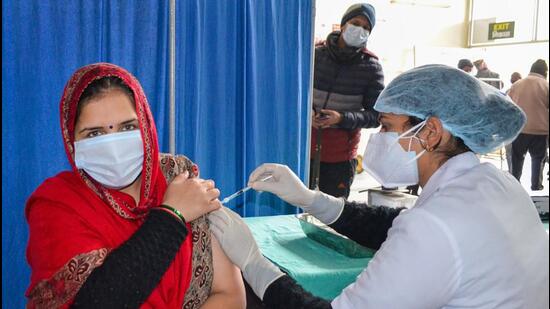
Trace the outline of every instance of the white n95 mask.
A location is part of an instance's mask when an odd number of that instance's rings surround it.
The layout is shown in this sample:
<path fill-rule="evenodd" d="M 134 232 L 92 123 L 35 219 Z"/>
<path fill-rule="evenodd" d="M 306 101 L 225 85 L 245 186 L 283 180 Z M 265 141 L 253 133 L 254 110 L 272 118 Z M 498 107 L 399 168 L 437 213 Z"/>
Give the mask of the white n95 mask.
<path fill-rule="evenodd" d="M 136 180 L 142 170 L 144 153 L 142 140 L 140 130 L 133 130 L 128 132 L 112 133 L 97 137 L 85 139 L 75 142 L 75 163 L 76 167 L 83 170 L 96 181 L 111 189 L 118 189 L 126 187 Z"/>
<path fill-rule="evenodd" d="M 413 137 L 417 139 L 416 134 L 408 137 L 406 135 L 418 129 L 417 133 L 425 125 L 425 120 L 417 125 L 400 135 L 395 132 L 381 132 L 371 135 L 366 148 L 363 159 L 363 166 L 365 170 L 383 186 L 387 188 L 401 187 L 418 184 L 419 180 L 417 160 L 420 156 L 424 154 L 425 150 L 417 155 L 415 151 L 410 150 Z M 398 141 L 404 138 L 411 138 L 409 144 L 408 151 L 404 150 Z"/>
<path fill-rule="evenodd" d="M 369 31 L 365 30 L 364 28 L 360 27 L 350 24 L 348 24 L 345 30 L 342 35 L 345 42 L 348 46 L 359 47 L 363 47 L 366 43 L 368 39 L 369 33 L 370 35 Z"/>

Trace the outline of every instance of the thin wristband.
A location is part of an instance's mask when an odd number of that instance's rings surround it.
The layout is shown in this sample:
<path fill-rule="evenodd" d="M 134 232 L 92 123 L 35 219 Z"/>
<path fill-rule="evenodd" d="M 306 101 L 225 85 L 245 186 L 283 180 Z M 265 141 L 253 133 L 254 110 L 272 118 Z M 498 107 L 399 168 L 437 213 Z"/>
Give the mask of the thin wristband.
<path fill-rule="evenodd" d="M 184 217 L 181 213 L 181 212 L 174 208 L 170 206 L 165 204 L 162 204 L 157 207 L 162 208 L 170 211 L 179 217 L 184 224 L 186 223 L 186 221 Z"/>

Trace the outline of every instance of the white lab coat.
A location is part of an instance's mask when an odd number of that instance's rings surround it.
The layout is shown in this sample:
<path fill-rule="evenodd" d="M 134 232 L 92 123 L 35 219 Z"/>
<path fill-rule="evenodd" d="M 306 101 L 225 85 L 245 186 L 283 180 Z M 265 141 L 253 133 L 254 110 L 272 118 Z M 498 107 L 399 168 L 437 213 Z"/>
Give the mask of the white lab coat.
<path fill-rule="evenodd" d="M 347 287 L 332 303 L 333 308 L 427 309 L 432 308 L 549 308 L 549 239 L 530 197 L 517 180 L 508 174 L 500 171 L 490 164 L 481 164 L 475 154 L 470 152 L 451 158 L 430 178 L 413 208 L 405 211 L 394 220 L 386 241 L 354 283 Z"/>

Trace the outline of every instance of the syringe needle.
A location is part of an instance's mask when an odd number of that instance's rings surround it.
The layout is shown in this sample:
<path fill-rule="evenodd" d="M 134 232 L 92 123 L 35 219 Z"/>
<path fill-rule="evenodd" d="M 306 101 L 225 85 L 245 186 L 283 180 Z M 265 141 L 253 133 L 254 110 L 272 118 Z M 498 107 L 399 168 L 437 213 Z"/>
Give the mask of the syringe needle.
<path fill-rule="evenodd" d="M 222 200 L 221 203 L 225 204 L 233 199 L 251 189 L 253 188 L 250 186 L 244 187 L 246 188 L 241 189 L 227 197 Z M 265 181 L 270 179 L 274 176 L 272 175 L 270 175 L 266 177 L 258 181 Z"/>

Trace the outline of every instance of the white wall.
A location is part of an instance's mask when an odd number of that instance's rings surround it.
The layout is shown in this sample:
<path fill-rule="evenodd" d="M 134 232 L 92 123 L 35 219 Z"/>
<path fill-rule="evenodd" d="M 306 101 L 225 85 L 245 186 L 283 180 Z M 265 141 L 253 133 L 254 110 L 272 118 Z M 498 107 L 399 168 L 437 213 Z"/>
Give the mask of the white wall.
<path fill-rule="evenodd" d="M 451 7 L 445 8 L 391 3 L 390 0 L 374 0 L 369 2 L 375 7 L 377 15 L 377 21 L 368 43 L 368 48 L 379 56 L 386 76 L 386 83 L 402 72 L 414 67 L 415 63 L 415 45 L 421 49 L 425 46 L 449 48 L 465 48 L 467 44 L 468 29 L 467 25 L 468 15 L 468 0 L 440 0 L 431 2 L 448 3 Z M 340 0 L 316 0 L 316 11 L 315 32 L 316 38 L 325 38 L 332 30 L 332 24 L 339 24 L 342 16 L 349 6 L 360 1 Z M 458 59 L 447 60 L 454 66 L 459 60 Z"/>
<path fill-rule="evenodd" d="M 549 60 L 549 42 L 540 42 L 542 43 L 537 43 L 510 45 L 497 46 L 474 48 L 471 49 L 472 59 L 481 58 L 485 59 L 490 69 L 500 74 L 501 78 L 505 84 L 504 89 L 507 89 L 510 85 L 510 77 L 513 72 L 519 72 L 524 78 L 529 73 L 532 63 L 539 59 L 545 59 L 548 64 Z"/>
<path fill-rule="evenodd" d="M 418 4 L 412 5 L 391 3 L 391 0 L 372 0 L 368 2 L 375 6 L 377 14 L 377 21 L 368 43 L 368 48 L 378 55 L 382 63 L 386 79 L 386 84 L 399 74 L 415 66 L 430 63 L 439 63 L 455 66 L 460 58 L 468 58 L 473 61 L 480 58 L 486 59 L 490 69 L 500 74 L 505 84 L 505 88 L 509 87 L 510 74 L 515 71 L 520 72 L 523 77 L 527 75 L 531 65 L 536 59 L 541 58 L 548 61 L 549 42 L 488 47 L 468 48 L 468 36 L 469 0 L 429 0 L 423 2 L 448 4 L 448 8 L 432 7 Z M 350 5 L 360 1 L 354 0 L 316 0 L 315 35 L 317 39 L 324 39 L 332 30 L 332 24 L 339 24 L 342 16 Z"/>
<path fill-rule="evenodd" d="M 429 2 L 446 3 L 451 7 L 442 8 L 417 5 L 395 4 L 388 0 L 372 0 L 368 2 L 375 6 L 377 14 L 377 21 L 367 45 L 368 48 L 379 56 L 385 73 L 385 84 L 389 83 L 394 77 L 407 70 L 420 65 L 430 63 L 440 63 L 455 67 L 460 58 L 468 58 L 473 61 L 484 57 L 490 69 L 500 74 L 505 84 L 505 88 L 509 87 L 510 74 L 515 71 L 520 72 L 525 77 L 528 73 L 531 65 L 536 59 L 540 58 L 548 60 L 549 42 L 474 48 L 468 48 L 468 36 L 469 0 L 429 0 Z M 349 6 L 360 1 L 342 0 L 316 0 L 315 39 L 324 39 L 332 30 L 332 24 L 340 24 L 341 17 Z M 377 130 L 364 130 L 359 147 L 360 154 L 365 149 L 369 134 Z"/>

